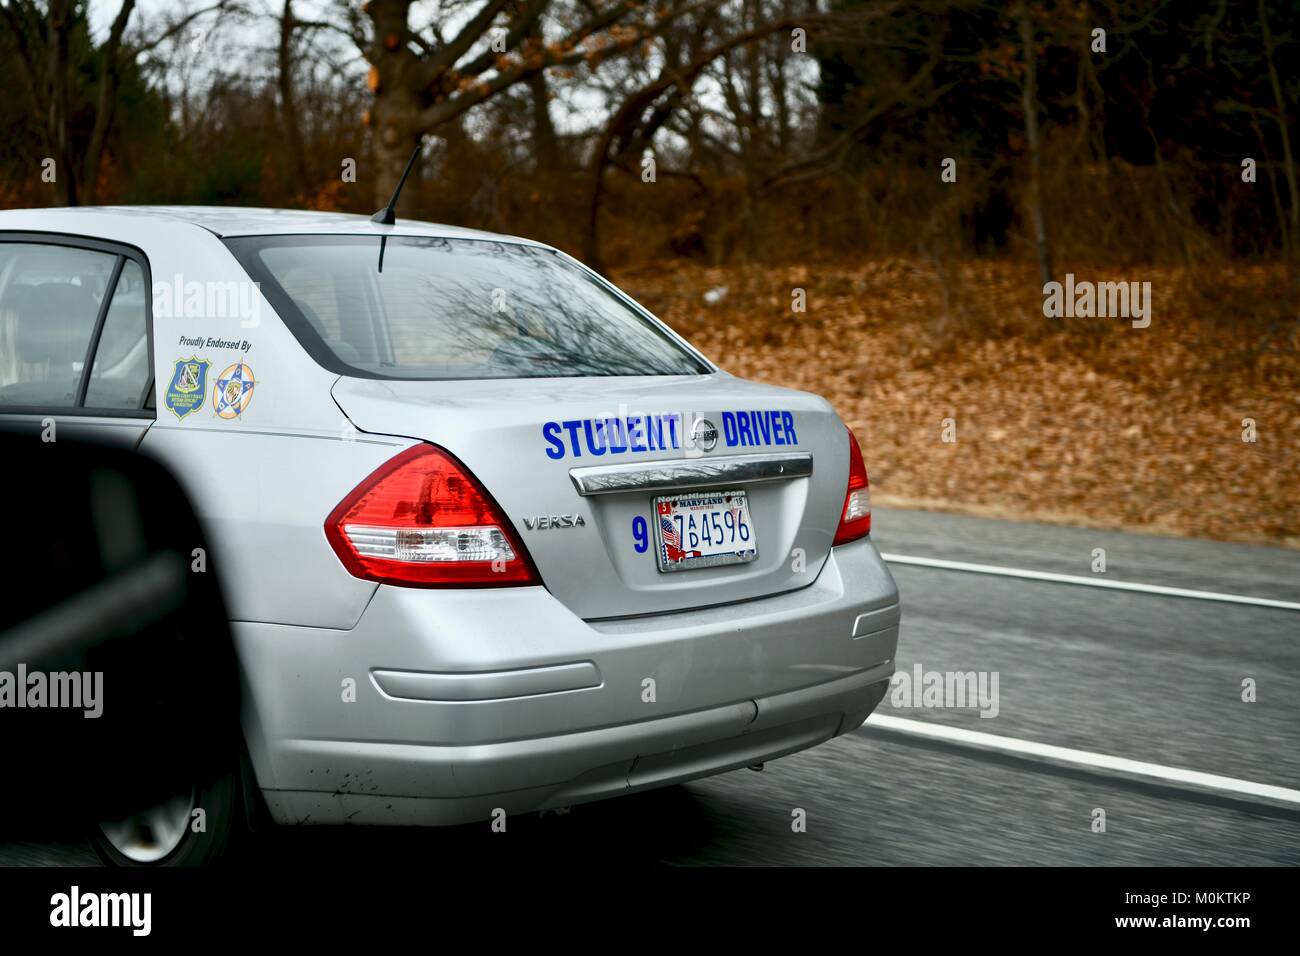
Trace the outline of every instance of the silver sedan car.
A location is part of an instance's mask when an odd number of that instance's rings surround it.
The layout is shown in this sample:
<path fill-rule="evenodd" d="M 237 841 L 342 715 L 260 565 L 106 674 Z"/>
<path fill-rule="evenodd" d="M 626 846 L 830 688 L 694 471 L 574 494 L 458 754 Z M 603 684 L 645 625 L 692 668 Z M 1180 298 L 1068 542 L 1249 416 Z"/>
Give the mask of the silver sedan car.
<path fill-rule="evenodd" d="M 188 490 L 213 543 L 193 570 L 215 574 L 223 589 L 244 681 L 244 759 L 214 784 L 178 788 L 178 799 L 130 820 L 105 822 L 93 839 L 105 860 L 128 865 L 212 860 L 254 814 L 281 824 L 458 824 L 577 804 L 761 764 L 856 729 L 883 697 L 893 670 L 899 619 L 898 591 L 871 539 L 867 474 L 856 438 L 822 397 L 729 376 L 609 282 L 555 249 L 527 240 L 405 220 L 389 226 L 360 216 L 246 209 L 128 207 L 0 212 L 0 419 L 133 445 L 167 463 Z"/>

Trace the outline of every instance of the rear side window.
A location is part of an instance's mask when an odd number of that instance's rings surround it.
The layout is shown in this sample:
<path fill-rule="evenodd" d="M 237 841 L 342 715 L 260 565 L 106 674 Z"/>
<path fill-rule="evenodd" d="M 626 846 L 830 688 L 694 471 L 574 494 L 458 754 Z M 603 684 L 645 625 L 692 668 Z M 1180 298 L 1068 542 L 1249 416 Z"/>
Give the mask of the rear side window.
<path fill-rule="evenodd" d="M 150 380 L 145 281 L 143 271 L 136 261 L 125 260 L 108 308 L 96 350 L 84 403 L 87 407 L 110 409 L 138 409 Z"/>
<path fill-rule="evenodd" d="M 651 320 L 585 270 L 551 251 L 509 242 L 403 237 L 380 238 L 343 236 L 280 236 L 228 239 L 227 244 L 307 350 L 324 366 L 341 374 L 400 379 L 451 379 L 700 374 L 711 370 Z"/>
<path fill-rule="evenodd" d="M 99 313 L 115 271 L 118 257 L 110 253 L 53 245 L 0 242 L 0 406 L 72 407 L 77 404 L 77 394 Z"/>

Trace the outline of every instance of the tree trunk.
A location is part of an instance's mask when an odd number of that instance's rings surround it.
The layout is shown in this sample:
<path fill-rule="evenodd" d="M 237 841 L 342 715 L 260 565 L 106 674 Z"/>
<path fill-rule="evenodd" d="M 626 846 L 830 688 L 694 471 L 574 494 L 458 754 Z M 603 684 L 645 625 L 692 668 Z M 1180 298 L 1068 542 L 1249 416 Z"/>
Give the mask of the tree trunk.
<path fill-rule="evenodd" d="M 585 177 L 584 204 L 587 214 L 587 223 L 583 235 L 583 260 L 588 267 L 600 274 L 604 272 L 601 256 L 601 241 L 599 231 L 600 210 L 603 199 L 605 170 L 609 161 L 609 149 L 621 126 L 628 122 L 620 113 L 614 116 L 603 131 L 592 151 Z"/>
<path fill-rule="evenodd" d="M 115 113 L 120 77 L 120 50 L 126 26 L 134 7 L 135 0 L 124 0 L 101 52 L 103 61 L 98 102 L 93 129 L 87 149 L 84 165 L 82 199 L 87 205 L 93 205 L 98 199 L 98 182 L 103 156 Z"/>
<path fill-rule="evenodd" d="M 793 127 L 788 91 L 788 85 L 785 66 L 790 56 L 790 47 L 788 37 L 779 37 L 774 44 L 774 51 L 770 65 L 770 84 L 776 111 L 778 140 L 777 148 L 782 156 L 787 155 L 792 141 Z M 782 13 L 785 18 L 793 15 L 790 0 L 783 0 Z"/>
<path fill-rule="evenodd" d="M 59 190 L 57 195 L 62 204 L 72 206 L 78 203 L 77 175 L 72 158 L 69 107 L 69 36 L 72 24 L 72 0 L 50 0 L 48 20 L 50 33 L 47 54 L 47 85 L 49 96 L 46 122 L 56 162 L 56 174 Z"/>
<path fill-rule="evenodd" d="M 549 108 L 550 95 L 548 83 L 544 72 L 538 72 L 529 77 L 526 83 L 530 93 L 533 125 L 533 140 L 536 172 L 541 175 L 554 175 L 560 168 L 558 138 Z M 540 25 L 534 24 L 526 34 L 527 39 L 540 44 L 543 40 Z"/>
<path fill-rule="evenodd" d="M 307 181 L 306 153 L 295 98 L 293 68 L 293 43 L 296 23 L 292 7 L 292 0 L 285 0 L 280 20 L 279 41 L 277 53 L 277 80 L 282 120 L 284 124 L 292 171 L 295 177 L 294 192 L 301 193 Z"/>
<path fill-rule="evenodd" d="M 419 118 L 428 91 L 415 82 L 420 70 L 419 58 L 409 48 L 410 34 L 407 20 L 412 0 L 371 0 L 364 8 L 373 25 L 373 44 L 366 54 L 371 66 L 368 83 L 373 94 L 371 117 L 375 163 L 373 182 L 375 206 L 380 209 L 387 204 L 413 151 L 422 140 Z"/>
<path fill-rule="evenodd" d="M 376 164 L 374 196 L 377 208 L 385 207 L 394 192 L 413 151 L 418 147 L 423 137 L 414 127 L 413 122 L 420 109 L 409 96 L 395 95 L 382 101 L 376 96 L 373 111 L 376 126 L 373 146 Z"/>
<path fill-rule="evenodd" d="M 1297 177 L 1285 106 L 1286 98 L 1283 93 L 1274 59 L 1274 43 L 1266 13 L 1265 0 L 1259 0 L 1258 7 L 1264 45 L 1264 51 L 1271 87 L 1275 98 L 1276 110 L 1275 120 L 1278 126 L 1283 150 L 1284 173 L 1287 181 L 1289 196 L 1289 252 L 1295 252 L 1295 238 L 1300 228 L 1300 194 L 1297 190 Z"/>
<path fill-rule="evenodd" d="M 1041 190 L 1041 141 L 1038 123 L 1038 109 L 1036 75 L 1036 57 L 1033 26 L 1025 1 L 1020 0 L 1015 7 L 1025 65 L 1025 74 L 1022 86 L 1022 103 L 1030 163 L 1029 203 L 1041 282 L 1045 285 L 1054 280 Z"/>
<path fill-rule="evenodd" d="M 544 73 L 539 72 L 530 77 L 527 82 L 532 102 L 533 135 L 536 171 L 543 176 L 555 173 L 560 166 L 557 134 L 549 110 L 549 89 Z"/>

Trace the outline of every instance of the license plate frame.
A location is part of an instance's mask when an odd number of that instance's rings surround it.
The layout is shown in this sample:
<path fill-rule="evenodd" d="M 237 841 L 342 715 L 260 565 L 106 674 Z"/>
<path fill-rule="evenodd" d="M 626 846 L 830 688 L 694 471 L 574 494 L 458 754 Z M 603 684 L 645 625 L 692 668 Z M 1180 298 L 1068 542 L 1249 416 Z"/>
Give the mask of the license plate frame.
<path fill-rule="evenodd" d="M 656 563 L 660 573 L 672 573 L 753 562 L 758 556 L 757 537 L 747 492 L 743 488 L 712 491 L 695 491 L 653 497 Z M 713 538 L 715 529 L 721 528 L 723 535 L 734 539 L 727 542 L 727 550 L 713 550 L 707 554 L 690 555 L 691 551 L 702 550 L 690 544 L 706 544 L 702 539 L 704 531 L 702 523 L 693 528 L 688 519 L 692 516 L 709 516 L 709 536 Z M 682 539 L 679 547 L 664 541 L 663 519 L 666 515 L 673 523 L 677 536 Z M 714 524 L 711 515 L 724 514 L 735 511 L 734 534 L 722 518 Z M 742 524 L 748 528 L 748 541 L 740 540 Z M 737 550 L 729 547 L 735 543 L 747 545 Z M 680 552 L 686 552 L 685 557 L 675 557 Z M 711 541 L 707 543 L 711 549 L 716 547 Z M 684 518 L 680 523 L 676 519 L 680 516 Z M 683 503 L 693 506 L 683 508 Z"/>

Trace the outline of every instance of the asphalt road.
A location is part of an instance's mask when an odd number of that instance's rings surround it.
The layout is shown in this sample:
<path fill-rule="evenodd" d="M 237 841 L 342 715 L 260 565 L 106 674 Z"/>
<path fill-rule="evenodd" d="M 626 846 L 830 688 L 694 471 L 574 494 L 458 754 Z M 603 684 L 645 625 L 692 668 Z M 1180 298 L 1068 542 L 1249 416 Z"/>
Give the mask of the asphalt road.
<path fill-rule="evenodd" d="M 348 828 L 286 828 L 263 837 L 254 853 L 264 862 L 318 863 L 427 859 L 529 859 L 545 854 L 577 864 L 600 861 L 693 864 L 970 864 L 1215 865 L 1300 864 L 1300 811 L 1109 774 L 1014 759 L 871 728 L 865 728 L 804 753 L 771 762 L 762 773 L 742 771 L 665 790 L 573 809 L 569 814 L 511 819 L 504 835 L 480 826 L 424 831 Z M 982 719 L 975 710 L 896 708 L 887 696 L 880 713 L 1300 789 L 1300 612 L 1107 590 L 911 566 L 893 567 L 905 602 L 898 662 L 899 670 L 998 672 L 998 716 Z M 872 535 L 883 552 L 1090 576 L 1094 548 L 1106 549 L 1107 578 L 1300 602 L 1300 552 L 879 509 Z M 9 820 L 0 834 L 0 864 L 93 865 L 95 858 L 74 835 L 24 831 L 21 821 Z M 1255 680 L 1257 701 L 1241 701 L 1242 680 Z M 1105 810 L 1106 832 L 1093 832 L 1094 810 Z M 791 830 L 796 810 L 806 813 L 806 831 Z"/>

